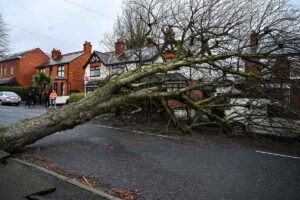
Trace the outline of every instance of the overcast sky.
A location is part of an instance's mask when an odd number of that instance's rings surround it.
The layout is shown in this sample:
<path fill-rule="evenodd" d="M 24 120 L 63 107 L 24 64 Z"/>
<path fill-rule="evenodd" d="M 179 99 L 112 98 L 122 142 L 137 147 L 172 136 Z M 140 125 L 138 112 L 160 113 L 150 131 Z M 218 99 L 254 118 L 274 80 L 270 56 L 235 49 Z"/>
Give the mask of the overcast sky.
<path fill-rule="evenodd" d="M 119 13 L 120 16 L 122 9 L 122 0 L 0 0 L 0 12 L 5 21 L 9 26 L 10 53 L 12 53 L 39 47 L 46 52 L 50 53 L 53 48 L 60 49 L 64 53 L 81 50 L 83 42 L 86 40 L 91 42 L 94 50 L 103 50 L 99 42 L 102 38 L 104 33 L 108 31 L 112 31 L 114 20 Z M 300 0 L 291 0 L 292 3 L 300 7 Z M 86 7 L 87 9 L 81 8 L 80 6 Z M 79 5 L 74 5 L 74 3 Z M 49 39 L 51 38 L 56 40 Z"/>
<path fill-rule="evenodd" d="M 54 48 L 60 49 L 64 53 L 81 50 L 83 42 L 86 40 L 91 42 L 94 50 L 101 50 L 99 42 L 103 35 L 103 33 L 112 29 L 114 21 L 118 14 L 121 14 L 122 0 L 0 0 L 0 12 L 4 20 L 9 26 L 10 32 L 9 30 L 10 52 L 12 53 L 39 47 L 46 52 L 50 52 Z M 93 10 L 91 11 L 72 4 L 72 2 Z M 48 36 L 56 40 L 45 37 Z M 100 13 L 94 13 L 93 11 L 96 11 Z"/>

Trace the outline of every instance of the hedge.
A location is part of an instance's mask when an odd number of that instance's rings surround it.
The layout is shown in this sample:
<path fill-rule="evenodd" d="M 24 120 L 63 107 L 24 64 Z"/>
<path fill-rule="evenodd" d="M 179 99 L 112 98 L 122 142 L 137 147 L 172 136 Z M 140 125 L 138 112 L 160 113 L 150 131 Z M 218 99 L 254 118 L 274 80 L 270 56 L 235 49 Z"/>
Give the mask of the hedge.
<path fill-rule="evenodd" d="M 75 102 L 77 102 L 85 97 L 85 94 L 83 93 L 71 93 L 70 96 L 69 101 L 70 103 Z"/>
<path fill-rule="evenodd" d="M 39 91 L 39 88 L 32 86 L 27 86 L 23 87 L 19 86 L 0 86 L 0 91 L 7 91 L 14 92 L 19 95 L 22 98 L 23 102 L 26 98 L 26 94 L 29 90 L 33 90 L 33 88 L 36 92 Z"/>

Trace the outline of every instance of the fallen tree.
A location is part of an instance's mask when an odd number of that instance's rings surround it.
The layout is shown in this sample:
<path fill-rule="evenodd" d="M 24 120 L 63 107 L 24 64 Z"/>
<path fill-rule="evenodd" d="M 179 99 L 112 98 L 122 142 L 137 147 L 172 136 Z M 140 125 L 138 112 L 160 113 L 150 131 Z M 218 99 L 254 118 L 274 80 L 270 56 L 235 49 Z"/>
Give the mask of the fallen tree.
<path fill-rule="evenodd" d="M 293 82 L 286 75 L 287 68 L 279 69 L 273 63 L 283 56 L 293 63 L 299 62 L 299 29 L 299 10 L 292 8 L 287 1 L 277 0 L 260 1 L 214 0 L 208 2 L 204 0 L 196 1 L 166 1 L 162 0 L 148 1 L 129 0 L 126 8 L 131 10 L 125 14 L 133 13 L 139 23 L 128 23 L 131 32 L 125 30 L 122 34 L 130 33 L 134 37 L 124 37 L 135 39 L 131 43 L 140 59 L 139 68 L 124 73 L 111 79 L 103 86 L 79 102 L 70 104 L 56 110 L 52 110 L 42 116 L 22 121 L 12 125 L 0 128 L 0 149 L 11 152 L 20 150 L 25 146 L 56 132 L 72 128 L 104 113 L 113 112 L 119 107 L 144 99 L 156 99 L 160 101 L 166 113 L 174 124 L 183 132 L 188 132 L 194 128 L 203 125 L 219 125 L 223 127 L 229 127 L 237 118 L 242 117 L 247 120 L 243 124 L 248 127 L 247 121 L 252 120 L 254 124 L 250 124 L 249 126 L 261 126 L 260 122 L 252 119 L 262 117 L 269 119 L 267 113 L 257 112 L 262 106 L 258 98 L 267 99 L 269 103 L 284 106 L 288 110 L 294 111 L 293 106 L 287 104 L 286 98 L 277 98 L 278 94 L 283 92 L 288 87 L 297 89 L 297 82 Z M 189 72 L 189 82 L 185 87 L 170 91 L 161 89 L 164 80 L 154 84 L 146 84 L 140 83 L 142 78 L 159 73 L 167 73 L 179 69 L 183 73 Z M 170 98 L 175 99 L 197 114 L 191 117 L 190 123 L 184 124 L 180 123 L 178 119 L 166 102 Z M 157 56 L 162 58 L 160 62 L 143 67 L 141 49 L 146 45 L 156 49 Z M 215 92 L 207 97 L 194 101 L 190 94 L 192 90 L 201 90 L 205 88 L 214 88 Z M 138 40 L 135 32 L 132 28 L 133 24 L 139 25 Z M 230 101 L 231 98 L 246 98 L 248 102 Z M 226 115 L 224 111 L 233 107 L 238 108 Z M 171 60 L 165 58 L 165 53 L 172 55 Z M 284 85 L 284 87 L 278 89 L 276 85 Z M 269 92 L 275 87 L 276 91 Z M 275 77 L 278 82 L 273 83 Z M 247 112 L 244 112 L 243 108 L 247 108 Z"/>

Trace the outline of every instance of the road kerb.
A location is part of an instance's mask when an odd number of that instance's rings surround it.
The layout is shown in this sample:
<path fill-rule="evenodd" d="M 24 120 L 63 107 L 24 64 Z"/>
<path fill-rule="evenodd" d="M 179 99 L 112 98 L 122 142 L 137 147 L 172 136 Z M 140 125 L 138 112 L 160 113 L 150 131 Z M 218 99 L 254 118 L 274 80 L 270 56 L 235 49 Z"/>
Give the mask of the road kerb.
<path fill-rule="evenodd" d="M 120 199 L 109 195 L 104 192 L 97 189 L 91 188 L 74 180 L 52 171 L 37 165 L 21 160 L 17 158 L 10 158 L 10 159 L 25 165 L 37 169 L 46 173 L 50 175 L 54 176 L 59 179 L 64 181 L 81 188 L 90 192 L 96 195 L 100 196 L 109 200 L 122 200 Z"/>

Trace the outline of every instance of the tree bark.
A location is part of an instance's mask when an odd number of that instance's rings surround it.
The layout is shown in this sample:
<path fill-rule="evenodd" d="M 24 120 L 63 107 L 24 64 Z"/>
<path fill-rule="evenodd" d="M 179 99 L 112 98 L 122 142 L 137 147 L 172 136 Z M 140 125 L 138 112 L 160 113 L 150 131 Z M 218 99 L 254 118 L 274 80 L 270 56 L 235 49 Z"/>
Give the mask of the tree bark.
<path fill-rule="evenodd" d="M 51 110 L 44 115 L 27 120 L 20 121 L 10 126 L 0 128 L 0 149 L 10 152 L 20 151 L 25 146 L 33 143 L 36 141 L 54 133 L 75 127 L 75 126 L 91 120 L 92 118 L 101 114 L 113 111 L 118 107 L 132 102 L 141 99 L 149 97 L 154 98 L 165 94 L 157 92 L 157 88 L 148 88 L 136 91 L 132 91 L 127 93 L 119 93 L 118 90 L 122 87 L 145 76 L 151 75 L 159 72 L 171 70 L 189 64 L 185 61 L 176 61 L 178 62 L 161 63 L 151 67 L 143 68 L 125 73 L 111 80 L 105 85 L 97 90 L 92 94 L 88 96 L 84 99 L 76 103 L 72 103 L 56 110 Z"/>

